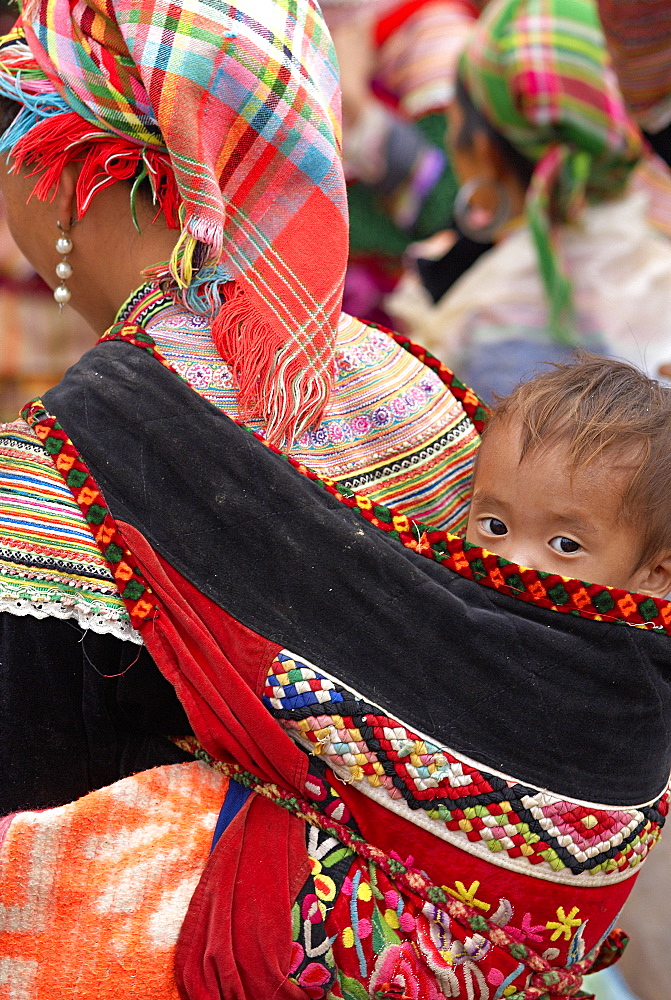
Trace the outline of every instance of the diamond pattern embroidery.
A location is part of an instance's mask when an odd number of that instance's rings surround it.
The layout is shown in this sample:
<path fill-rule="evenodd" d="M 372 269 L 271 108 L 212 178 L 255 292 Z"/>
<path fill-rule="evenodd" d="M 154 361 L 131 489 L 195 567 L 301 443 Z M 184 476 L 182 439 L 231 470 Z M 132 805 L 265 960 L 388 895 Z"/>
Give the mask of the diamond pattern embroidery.
<path fill-rule="evenodd" d="M 411 809 L 419 810 L 472 843 L 484 843 L 493 854 L 504 852 L 511 858 L 526 859 L 528 864 L 546 866 L 553 872 L 569 875 L 617 876 L 638 865 L 658 839 L 668 808 L 667 794 L 648 807 L 619 809 L 582 805 L 492 774 L 467 763 L 450 751 L 416 735 L 400 721 L 387 716 L 285 649 L 278 655 L 267 678 L 263 699 L 285 728 L 311 743 L 313 752 L 329 764 L 349 769 L 350 778 L 364 793 L 369 786 L 384 789 L 391 800 L 404 800 Z"/>

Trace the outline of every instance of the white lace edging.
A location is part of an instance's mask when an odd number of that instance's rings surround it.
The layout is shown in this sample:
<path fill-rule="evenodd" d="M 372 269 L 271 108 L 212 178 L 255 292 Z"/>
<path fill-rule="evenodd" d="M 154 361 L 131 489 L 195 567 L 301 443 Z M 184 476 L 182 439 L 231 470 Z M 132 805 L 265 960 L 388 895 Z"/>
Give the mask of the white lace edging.
<path fill-rule="evenodd" d="M 139 633 L 135 630 L 126 616 L 125 620 L 121 616 L 124 612 L 116 613 L 104 605 L 80 603 L 64 604 L 60 594 L 53 600 L 49 600 L 48 595 L 40 595 L 37 599 L 28 597 L 6 596 L 0 597 L 0 613 L 5 612 L 18 616 L 30 615 L 38 619 L 50 617 L 61 619 L 74 619 L 83 630 L 89 629 L 99 634 L 111 634 L 120 639 L 143 646 L 143 641 Z"/>

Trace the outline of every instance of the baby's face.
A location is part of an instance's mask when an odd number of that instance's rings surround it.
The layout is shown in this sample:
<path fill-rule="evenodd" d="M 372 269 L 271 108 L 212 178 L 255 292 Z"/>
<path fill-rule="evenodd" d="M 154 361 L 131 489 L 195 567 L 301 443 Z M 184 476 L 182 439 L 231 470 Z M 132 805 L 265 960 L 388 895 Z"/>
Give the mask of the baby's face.
<path fill-rule="evenodd" d="M 641 543 L 639 530 L 619 518 L 621 500 L 631 469 L 613 467 L 598 458 L 570 475 L 564 445 L 534 451 L 520 463 L 520 430 L 514 421 L 501 421 L 486 435 L 479 452 L 467 529 L 467 540 L 523 566 L 623 589 L 636 591 L 639 575 L 635 571 Z"/>

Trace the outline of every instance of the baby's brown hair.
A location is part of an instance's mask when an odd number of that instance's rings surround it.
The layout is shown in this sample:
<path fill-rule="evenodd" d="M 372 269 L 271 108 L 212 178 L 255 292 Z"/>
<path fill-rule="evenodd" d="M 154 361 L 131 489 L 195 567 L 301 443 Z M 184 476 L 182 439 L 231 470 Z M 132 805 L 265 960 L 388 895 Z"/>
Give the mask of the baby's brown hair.
<path fill-rule="evenodd" d="M 639 567 L 663 552 L 671 553 L 671 390 L 627 363 L 579 352 L 574 362 L 553 364 L 548 370 L 521 384 L 508 396 L 498 402 L 483 431 L 484 437 L 489 428 L 504 420 L 515 419 L 521 422 L 521 446 L 520 463 L 540 447 L 563 445 L 566 449 L 571 473 L 607 453 L 633 467 L 622 497 L 619 517 L 633 522 L 642 531 Z"/>

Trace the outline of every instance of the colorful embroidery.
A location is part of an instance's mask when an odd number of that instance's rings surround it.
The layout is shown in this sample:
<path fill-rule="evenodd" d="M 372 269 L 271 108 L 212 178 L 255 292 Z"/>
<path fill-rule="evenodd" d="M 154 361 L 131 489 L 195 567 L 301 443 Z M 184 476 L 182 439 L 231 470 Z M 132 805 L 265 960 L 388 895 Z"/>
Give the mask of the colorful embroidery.
<path fill-rule="evenodd" d="M 316 755 L 328 763 L 342 779 L 356 783 L 359 790 L 458 847 L 501 866 L 528 873 L 531 865 L 539 876 L 576 885 L 618 881 L 631 875 L 659 839 L 668 809 L 668 792 L 652 803 L 638 807 L 615 808 L 574 802 L 489 772 L 451 750 L 431 742 L 302 659 L 286 650 L 277 655 L 269 674 L 262 699 L 279 721 Z M 477 907 L 477 901 L 464 890 L 463 901 Z"/>
<path fill-rule="evenodd" d="M 337 971 L 332 949 L 333 940 L 326 931 L 326 918 L 332 910 L 350 871 L 354 853 L 326 832 L 306 824 L 306 838 L 308 855 L 312 864 L 312 871 L 299 893 L 292 908 L 293 942 L 292 961 L 288 978 L 304 989 L 309 997 L 322 997 L 332 988 L 337 979 Z"/>
<path fill-rule="evenodd" d="M 401 350 L 388 333 L 345 315 L 341 317 L 336 342 L 337 382 L 320 424 L 296 441 L 290 452 L 296 459 L 350 489 L 354 489 L 436 527 L 463 530 L 470 493 L 472 462 L 479 436 L 461 404 L 444 387 L 454 379 L 438 362 L 428 365 L 413 358 L 411 351 Z M 164 358 L 198 392 L 233 419 L 239 418 L 237 395 L 231 373 L 214 346 L 206 318 L 189 314 L 164 297 L 162 309 L 153 290 L 141 288 L 120 312 L 124 322 L 148 329 Z M 251 420 L 249 426 L 261 432 L 262 422 Z"/>
<path fill-rule="evenodd" d="M 387 330 L 397 343 L 427 367 L 438 374 L 443 382 L 449 387 L 453 394 L 460 402 L 465 412 L 469 417 L 478 433 L 482 431 L 489 412 L 486 406 L 472 389 L 464 385 L 451 370 L 425 348 L 400 334 Z M 384 326 L 377 329 L 385 330 Z"/>
<path fill-rule="evenodd" d="M 174 741 L 199 759 L 279 805 L 321 832 L 314 841 L 308 829 L 308 847 L 313 846 L 312 859 L 319 861 L 298 898 L 300 905 L 294 910 L 295 954 L 294 977 L 307 967 L 303 918 L 325 927 L 308 929 L 311 949 L 320 953 L 311 972 L 315 979 L 302 985 L 314 999 L 326 996 L 335 963 L 340 982 L 333 985 L 330 996 L 361 1000 L 371 996 L 441 1000 L 436 985 L 471 983 L 466 995 L 487 1000 L 505 995 L 513 1000 L 550 1000 L 551 996 L 574 996 L 580 987 L 584 973 L 615 961 L 626 942 L 619 931 L 608 935 L 603 943 L 585 955 L 571 954 L 571 964 L 564 967 L 553 966 L 560 953 L 557 948 L 546 948 L 541 956 L 529 944 L 550 933 L 544 926 L 530 927 L 528 913 L 520 928 L 509 925 L 514 911 L 506 899 L 477 906 L 466 902 L 449 886 L 432 886 L 424 873 L 411 867 L 412 858 L 405 862 L 366 842 L 358 833 L 324 813 L 315 805 L 272 784 L 265 783 L 236 764 L 214 761 L 193 737 Z M 495 947 L 505 953 L 495 969 L 508 963 L 514 974 L 498 980 L 493 994 L 478 964 Z M 351 853 L 351 863 L 346 878 L 341 882 L 342 871 L 323 876 L 323 860 L 313 852 L 315 843 L 335 852 L 338 861 L 346 861 L 345 849 Z M 397 991 L 407 975 L 422 988 L 409 994 Z M 566 952 L 579 951 L 577 931 Z M 514 992 L 503 992 L 511 982 L 519 980 Z M 371 992 L 365 992 L 361 982 L 366 982 Z M 336 903 L 331 908 L 331 892 Z"/>
<path fill-rule="evenodd" d="M 0 426 L 0 610 L 15 614 L 76 620 L 83 627 L 140 643 L 140 637 L 133 628 L 112 576 L 91 534 L 82 522 L 81 515 L 71 493 L 38 438 L 22 420 Z"/>
<path fill-rule="evenodd" d="M 152 600 L 151 591 L 145 582 L 138 568 L 132 565 L 132 555 L 107 507 L 100 490 L 62 427 L 55 418 L 48 414 L 40 400 L 36 399 L 24 408 L 21 415 L 31 425 L 71 492 L 101 552 L 112 572 L 120 595 L 126 604 L 131 624 L 138 629 L 155 614 L 156 607 Z M 142 341 L 142 331 L 131 332 L 130 328 L 124 328 L 124 336 L 133 338 L 133 342 L 150 350 Z"/>

